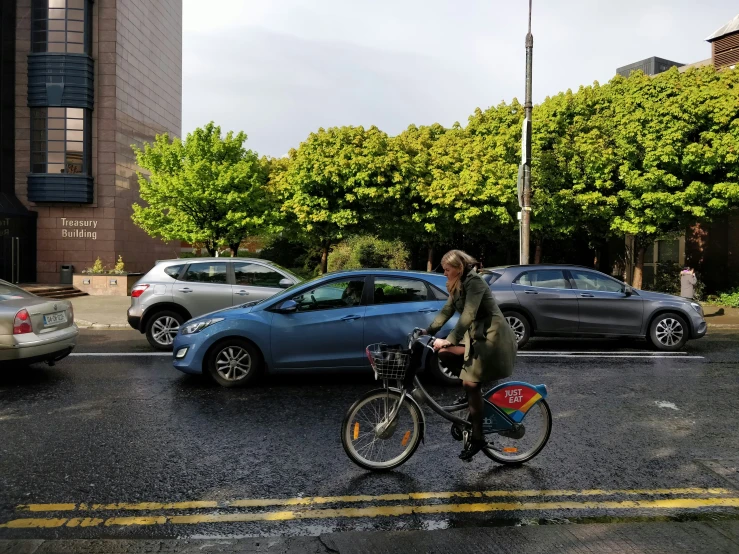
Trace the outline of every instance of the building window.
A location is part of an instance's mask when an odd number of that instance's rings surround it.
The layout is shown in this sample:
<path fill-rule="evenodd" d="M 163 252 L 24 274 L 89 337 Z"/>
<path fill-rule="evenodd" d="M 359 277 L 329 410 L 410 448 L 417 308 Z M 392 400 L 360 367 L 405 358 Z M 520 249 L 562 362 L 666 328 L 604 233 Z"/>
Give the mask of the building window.
<path fill-rule="evenodd" d="M 662 240 L 658 241 L 658 263 L 678 263 L 680 258 L 680 247 L 679 240 L 675 239 L 676 240 Z"/>
<path fill-rule="evenodd" d="M 77 108 L 48 107 L 50 108 L 32 108 L 31 112 L 32 124 L 32 143 L 31 147 L 32 173 L 64 174 L 89 174 L 89 165 L 88 155 L 90 150 L 88 136 L 90 127 L 88 110 Z"/>
<path fill-rule="evenodd" d="M 88 0 L 33 0 L 32 41 L 32 52 L 64 53 L 89 53 L 89 32 L 87 28 L 86 7 Z"/>

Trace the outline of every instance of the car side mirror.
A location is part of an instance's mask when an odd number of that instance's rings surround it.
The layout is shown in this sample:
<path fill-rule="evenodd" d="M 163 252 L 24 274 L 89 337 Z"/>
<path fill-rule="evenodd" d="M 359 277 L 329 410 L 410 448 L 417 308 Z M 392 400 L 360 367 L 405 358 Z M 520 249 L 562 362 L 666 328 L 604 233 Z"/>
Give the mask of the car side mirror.
<path fill-rule="evenodd" d="M 632 296 L 634 291 L 632 287 L 627 285 L 628 286 L 625 286 L 623 290 L 623 294 L 627 297 L 628 297 Z"/>
<path fill-rule="evenodd" d="M 298 303 L 293 300 L 287 300 L 283 302 L 277 310 L 280 313 L 287 314 L 296 312 L 298 308 Z"/>
<path fill-rule="evenodd" d="M 284 278 L 279 281 L 279 287 L 282 288 L 288 288 L 294 284 L 290 279 Z"/>

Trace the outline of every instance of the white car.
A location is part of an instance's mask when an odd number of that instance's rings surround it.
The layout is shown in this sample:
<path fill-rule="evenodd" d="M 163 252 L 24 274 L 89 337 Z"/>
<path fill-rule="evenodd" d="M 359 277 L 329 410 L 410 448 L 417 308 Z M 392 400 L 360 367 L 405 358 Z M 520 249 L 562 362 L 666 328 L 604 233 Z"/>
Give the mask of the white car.
<path fill-rule="evenodd" d="M 79 331 L 74 322 L 73 308 L 69 301 L 44 298 L 30 293 L 10 283 L 0 280 L 0 365 L 7 365 L 11 362 L 26 364 L 43 361 L 51 365 L 70 354 L 76 345 L 76 341 Z"/>

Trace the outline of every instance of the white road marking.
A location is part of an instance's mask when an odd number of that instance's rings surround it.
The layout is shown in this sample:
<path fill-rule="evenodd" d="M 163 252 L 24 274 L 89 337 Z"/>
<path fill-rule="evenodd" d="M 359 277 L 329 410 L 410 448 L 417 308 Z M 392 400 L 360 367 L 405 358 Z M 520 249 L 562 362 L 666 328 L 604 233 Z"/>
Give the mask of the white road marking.
<path fill-rule="evenodd" d="M 679 410 L 675 404 L 671 402 L 663 401 L 655 401 L 655 404 L 660 408 L 668 408 L 673 410 L 680 411 Z"/>
<path fill-rule="evenodd" d="M 543 358 L 577 358 L 582 359 L 605 358 L 634 359 L 668 359 L 691 360 L 699 360 L 706 359 L 702 356 L 678 356 L 661 354 L 655 355 L 647 353 L 641 354 L 604 354 L 586 355 L 565 353 L 549 354 L 542 354 L 526 352 L 522 352 L 517 354 L 520 357 Z"/>
<path fill-rule="evenodd" d="M 104 352 L 96 352 L 94 353 L 71 353 L 70 357 L 80 356 L 93 357 L 107 357 L 111 356 L 126 357 L 134 356 L 134 357 L 157 356 L 165 356 L 172 357 L 174 354 L 167 352 L 135 353 L 115 352 L 110 353 Z"/>
<path fill-rule="evenodd" d="M 578 355 L 582 355 L 586 354 L 591 355 L 605 355 L 624 354 L 633 355 L 656 356 L 686 356 L 688 352 L 654 352 L 634 350 L 635 351 L 621 351 L 617 350 L 607 351 L 545 351 L 528 350 L 519 352 L 519 354 L 557 354 Z"/>
<path fill-rule="evenodd" d="M 646 359 L 669 359 L 692 360 L 701 360 L 706 359 L 702 356 L 691 356 L 684 352 L 678 353 L 653 354 L 648 352 L 640 353 L 617 352 L 611 353 L 569 352 L 519 352 L 518 357 L 541 358 L 578 358 L 582 359 L 603 358 Z M 94 352 L 90 353 L 73 353 L 69 356 L 86 357 L 146 357 L 150 356 L 167 357 L 173 358 L 172 353 L 160 352 L 141 353 L 137 352 L 128 353 L 124 352 Z"/>

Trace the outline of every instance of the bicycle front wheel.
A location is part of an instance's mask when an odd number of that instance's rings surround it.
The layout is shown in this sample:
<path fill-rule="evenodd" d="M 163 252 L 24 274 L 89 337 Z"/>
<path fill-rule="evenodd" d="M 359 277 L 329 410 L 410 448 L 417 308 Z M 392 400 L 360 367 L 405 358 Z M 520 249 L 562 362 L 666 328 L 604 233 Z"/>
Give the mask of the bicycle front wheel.
<path fill-rule="evenodd" d="M 483 448 L 483 452 L 491 459 L 499 463 L 507 465 L 517 465 L 533 459 L 545 446 L 550 436 L 552 423 L 551 412 L 547 403 L 543 398 L 529 410 L 522 423 L 522 429 L 519 435 L 507 434 L 498 434 L 490 435 L 490 446 Z"/>
<path fill-rule="evenodd" d="M 342 424 L 341 437 L 343 447 L 350 459 L 362 468 L 374 471 L 385 471 L 398 467 L 413 455 L 420 442 L 423 432 L 423 418 L 418 406 L 407 398 L 403 400 L 403 393 L 395 389 L 378 389 L 368 393 L 358 400 L 348 411 Z M 393 421 L 388 421 L 390 416 L 402 398 L 403 402 Z"/>

